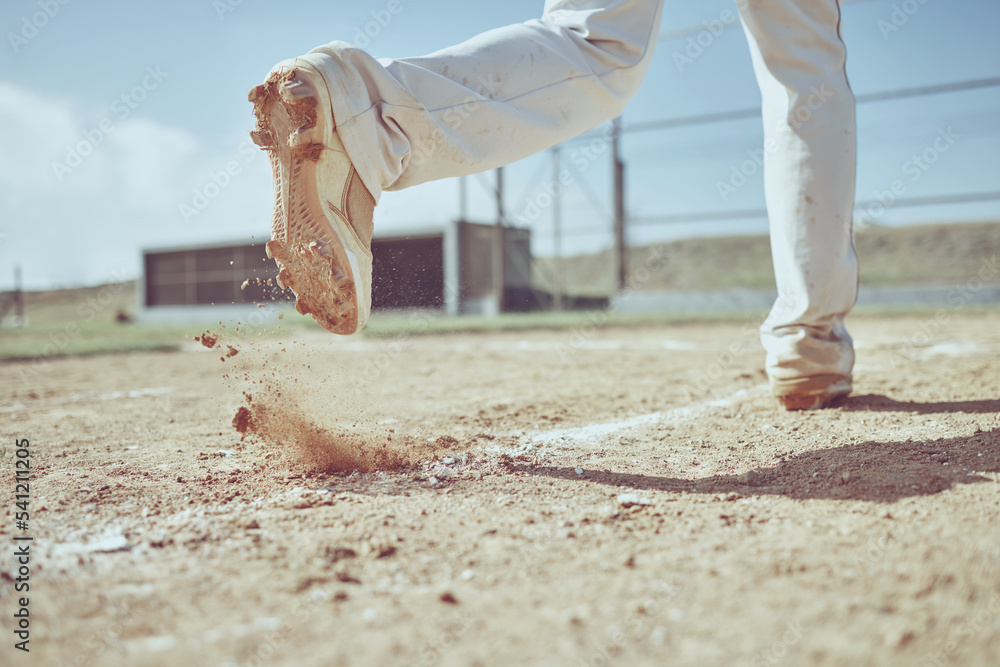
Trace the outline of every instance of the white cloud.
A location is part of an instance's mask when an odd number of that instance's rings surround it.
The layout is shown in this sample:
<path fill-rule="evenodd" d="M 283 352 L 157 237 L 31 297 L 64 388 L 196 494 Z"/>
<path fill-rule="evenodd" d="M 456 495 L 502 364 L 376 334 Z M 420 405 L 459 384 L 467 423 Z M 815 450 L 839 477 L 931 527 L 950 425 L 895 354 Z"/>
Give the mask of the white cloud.
<path fill-rule="evenodd" d="M 56 103 L 41 98 L 28 91 L 0 81 L 0 123 L 5 129 L 0 135 L 0 183 L 9 188 L 8 192 L 35 191 L 42 187 L 50 173 L 50 161 L 60 147 L 69 143 L 78 133 L 77 121 L 68 109 Z"/>
<path fill-rule="evenodd" d="M 0 281 L 0 286 L 11 285 L 10 266 L 21 264 L 27 288 L 103 283 L 122 273 L 138 278 L 143 247 L 195 245 L 208 242 L 248 240 L 252 234 L 260 242 L 268 235 L 272 201 L 270 169 L 261 152 L 246 139 L 235 137 L 230 146 L 207 146 L 185 128 L 164 125 L 143 117 L 141 107 L 123 119 L 112 113 L 104 117 L 81 111 L 74 101 L 41 96 L 32 91 L 0 81 L 0 219 Z M 456 184 L 444 181 L 399 193 L 386 193 L 376 213 L 376 227 L 391 230 L 442 225 L 458 214 Z M 489 221 L 493 214 L 493 199 L 475 183 L 469 182 L 472 216 Z M 182 215 L 181 206 L 193 207 L 198 195 L 211 195 L 199 201 L 196 215 Z"/>
<path fill-rule="evenodd" d="M 103 282 L 122 271 L 133 277 L 139 275 L 141 247 L 157 244 L 176 244 L 238 237 L 265 230 L 270 200 L 269 179 L 262 159 L 251 160 L 246 169 L 199 217 L 197 224 L 185 225 L 178 214 L 178 204 L 191 196 L 192 189 L 207 181 L 211 172 L 235 157 L 211 156 L 189 131 L 153 122 L 137 113 L 125 118 L 87 118 L 65 101 L 47 98 L 7 83 L 0 83 L 0 122 L 5 129 L 0 135 L 0 234 L 6 235 L 0 246 L 0 266 L 23 265 L 26 287 L 35 288 Z M 0 285 L 10 284 L 10 275 L 0 275 Z"/>

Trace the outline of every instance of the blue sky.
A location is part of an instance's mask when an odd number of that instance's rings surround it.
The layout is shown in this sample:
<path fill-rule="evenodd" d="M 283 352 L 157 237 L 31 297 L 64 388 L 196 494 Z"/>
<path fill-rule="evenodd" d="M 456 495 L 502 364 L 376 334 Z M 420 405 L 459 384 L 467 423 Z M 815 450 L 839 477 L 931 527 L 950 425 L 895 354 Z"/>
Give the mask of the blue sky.
<path fill-rule="evenodd" d="M 352 41 L 388 0 L 319 1 L 191 0 L 140 3 L 123 0 L 7 0 L 0 8 L 0 240 L 0 288 L 11 286 L 11 266 L 21 263 L 28 288 L 101 282 L 139 274 L 140 248 L 266 237 L 271 203 L 270 175 L 264 159 L 246 140 L 253 121 L 245 95 L 276 62 L 337 38 Z M 867 0 L 844 7 L 844 28 L 851 81 L 858 93 L 1000 76 L 1000 5 L 994 0 L 908 0 L 916 10 L 896 32 L 881 30 L 903 0 Z M 1000 181 L 1000 87 L 860 106 L 858 200 L 868 200 L 899 177 L 909 157 L 931 146 L 938 131 L 949 128 L 959 139 L 917 182 L 909 182 L 907 196 L 921 197 L 997 190 Z M 759 173 L 726 202 L 715 186 L 763 140 L 759 119 L 625 136 L 629 215 L 645 217 L 759 208 L 764 204 Z M 673 55 L 687 47 L 686 37 L 661 40 L 646 84 L 624 114 L 625 124 L 751 107 L 760 102 L 743 34 L 737 27 L 719 34 L 696 60 L 679 71 Z M 465 3 L 448 0 L 403 0 L 404 8 L 366 47 L 378 57 L 425 54 L 497 26 L 534 18 L 541 12 L 541 0 Z M 610 158 L 594 161 L 563 200 L 567 252 L 594 252 L 610 245 Z M 458 184 L 452 179 L 384 196 L 375 223 L 382 230 L 435 226 L 458 215 Z M 907 224 L 931 221 L 1000 220 L 1000 201 L 890 210 L 878 223 Z M 508 168 L 506 205 L 512 216 L 525 220 L 552 159 L 546 153 Z M 629 233 L 633 244 L 696 235 L 764 232 L 764 219 L 707 223 L 634 226 Z M 662 30 L 667 32 L 719 18 L 732 0 L 686 0 L 667 4 Z M 487 175 L 468 178 L 471 217 L 491 221 L 495 211 Z M 550 209 L 533 217 L 536 253 L 552 253 Z M 197 216 L 183 217 L 179 208 L 205 193 L 214 194 Z M 70 150 L 89 137 L 95 147 L 76 164 Z"/>

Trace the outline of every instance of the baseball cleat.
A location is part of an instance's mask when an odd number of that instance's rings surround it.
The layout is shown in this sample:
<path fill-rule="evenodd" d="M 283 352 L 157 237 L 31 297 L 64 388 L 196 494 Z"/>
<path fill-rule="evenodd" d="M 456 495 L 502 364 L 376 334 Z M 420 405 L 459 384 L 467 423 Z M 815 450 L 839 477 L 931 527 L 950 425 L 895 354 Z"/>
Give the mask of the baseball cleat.
<path fill-rule="evenodd" d="M 851 377 L 837 379 L 828 385 L 816 388 L 809 388 L 797 387 L 798 391 L 785 394 L 777 394 L 781 390 L 776 388 L 776 398 L 787 411 L 808 410 L 817 410 L 829 407 L 838 399 L 845 397 L 851 393 L 853 389 Z"/>
<path fill-rule="evenodd" d="M 370 312 L 372 264 L 371 245 L 375 201 L 360 179 L 335 129 L 329 90 L 319 70 L 303 58 L 279 62 L 264 82 L 248 93 L 258 123 L 250 138 L 268 154 L 272 169 L 275 201 L 271 224 L 272 239 L 266 245 L 267 255 L 278 263 L 278 285 L 292 289 L 296 296 L 295 308 L 299 313 L 311 315 L 322 327 L 336 334 L 351 334 L 363 328 Z"/>

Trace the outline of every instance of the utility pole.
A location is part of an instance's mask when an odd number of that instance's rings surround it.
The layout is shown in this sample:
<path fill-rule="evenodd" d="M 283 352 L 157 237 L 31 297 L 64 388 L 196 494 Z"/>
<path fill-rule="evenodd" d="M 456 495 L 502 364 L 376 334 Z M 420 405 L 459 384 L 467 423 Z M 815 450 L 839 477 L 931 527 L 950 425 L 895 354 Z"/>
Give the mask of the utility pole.
<path fill-rule="evenodd" d="M 505 309 L 505 286 L 506 282 L 504 216 L 505 218 L 503 191 L 504 193 L 503 167 L 499 167 L 496 172 L 497 219 L 496 223 L 493 253 L 493 279 L 497 303 L 497 313 L 502 314 Z"/>
<path fill-rule="evenodd" d="M 468 205 L 467 180 L 466 175 L 459 177 L 459 221 L 463 223 L 468 221 Z"/>
<path fill-rule="evenodd" d="M 16 317 L 18 318 L 19 326 L 25 326 L 24 311 L 24 302 L 22 288 L 22 274 L 20 265 L 16 265 L 14 270 L 15 274 L 14 300 Z"/>
<path fill-rule="evenodd" d="M 562 213 L 561 202 L 562 190 L 560 186 L 553 195 L 553 209 L 554 247 L 555 260 L 554 264 L 555 274 L 553 307 L 556 312 L 564 310 L 565 286 L 562 259 Z M 561 167 L 561 157 L 560 148 L 557 144 L 552 150 L 553 158 L 553 184 L 561 183 L 560 177 Z"/>
<path fill-rule="evenodd" d="M 613 136 L 612 145 L 613 167 L 615 245 L 617 262 L 617 287 L 619 291 L 624 290 L 627 285 L 627 252 L 625 234 L 625 221 L 624 164 L 621 158 L 621 148 L 620 144 L 621 130 L 621 118 L 619 117 L 613 120 Z"/>

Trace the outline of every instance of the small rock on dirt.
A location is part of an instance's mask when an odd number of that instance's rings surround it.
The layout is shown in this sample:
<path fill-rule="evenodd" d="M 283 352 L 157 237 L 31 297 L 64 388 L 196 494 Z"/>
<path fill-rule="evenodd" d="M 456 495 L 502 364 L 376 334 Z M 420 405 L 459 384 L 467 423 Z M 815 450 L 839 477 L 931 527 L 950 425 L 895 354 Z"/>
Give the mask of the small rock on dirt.
<path fill-rule="evenodd" d="M 326 555 L 329 560 L 334 563 L 342 560 L 356 557 L 356 552 L 352 549 L 333 545 L 326 547 Z"/>
<path fill-rule="evenodd" d="M 646 498 L 642 498 L 636 494 L 621 494 L 616 498 L 622 507 L 629 508 L 634 506 L 641 507 L 652 505 L 652 501 Z"/>

